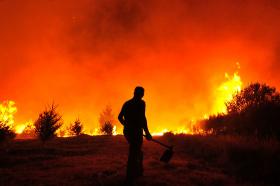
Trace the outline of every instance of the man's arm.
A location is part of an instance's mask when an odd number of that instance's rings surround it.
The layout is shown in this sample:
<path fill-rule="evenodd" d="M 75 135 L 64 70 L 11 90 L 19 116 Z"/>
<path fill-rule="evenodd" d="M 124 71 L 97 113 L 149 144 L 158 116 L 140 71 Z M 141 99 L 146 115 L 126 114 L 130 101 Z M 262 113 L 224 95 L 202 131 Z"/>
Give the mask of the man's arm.
<path fill-rule="evenodd" d="M 152 137 L 149 131 L 147 124 L 147 120 L 145 114 L 145 103 L 144 101 L 143 113 L 144 117 L 143 115 L 144 118 L 143 123 L 143 128 L 145 132 L 145 136 L 147 140 L 151 140 L 152 138 Z"/>
<path fill-rule="evenodd" d="M 124 114 L 124 109 L 125 105 L 124 104 L 118 116 L 118 119 L 120 123 L 124 126 L 125 125 Z"/>
<path fill-rule="evenodd" d="M 144 124 L 143 128 L 145 132 L 145 135 L 146 139 L 151 140 L 152 138 L 152 137 L 148 129 L 146 117 L 145 118 L 144 120 Z"/>

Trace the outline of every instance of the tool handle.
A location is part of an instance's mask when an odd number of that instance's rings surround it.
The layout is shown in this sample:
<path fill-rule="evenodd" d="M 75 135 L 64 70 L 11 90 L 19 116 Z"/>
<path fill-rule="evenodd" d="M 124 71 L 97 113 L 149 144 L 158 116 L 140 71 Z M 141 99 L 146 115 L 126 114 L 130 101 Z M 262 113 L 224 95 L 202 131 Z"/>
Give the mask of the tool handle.
<path fill-rule="evenodd" d="M 172 147 L 165 144 L 157 140 L 153 139 L 150 140 L 161 145 L 169 149 L 172 149 Z M 145 137 L 146 137 L 146 135 L 142 135 Z"/>
<path fill-rule="evenodd" d="M 152 141 L 161 145 L 169 149 L 172 149 L 172 147 L 165 144 L 157 140 L 153 139 L 152 140 Z"/>

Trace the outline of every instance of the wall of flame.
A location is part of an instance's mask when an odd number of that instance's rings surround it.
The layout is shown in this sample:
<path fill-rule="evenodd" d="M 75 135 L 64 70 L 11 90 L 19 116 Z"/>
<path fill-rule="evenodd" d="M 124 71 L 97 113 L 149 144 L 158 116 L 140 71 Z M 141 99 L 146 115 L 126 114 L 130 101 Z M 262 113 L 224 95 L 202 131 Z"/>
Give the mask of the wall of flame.
<path fill-rule="evenodd" d="M 197 118 L 190 120 L 184 124 L 180 126 L 175 125 L 173 128 L 171 124 L 165 128 L 161 127 L 156 128 L 150 127 L 151 131 L 153 135 L 162 135 L 167 132 L 172 132 L 175 134 L 192 134 L 196 132 L 192 129 L 196 124 L 196 120 L 204 119 L 211 115 L 221 113 L 227 113 L 225 103 L 231 101 L 234 95 L 240 91 L 242 87 L 242 82 L 240 77 L 236 71 L 232 77 L 225 73 L 226 80 L 215 90 L 216 97 L 213 101 L 212 111 L 203 115 L 203 117 Z M 14 115 L 17 111 L 14 101 L 4 101 L 0 106 L 0 121 L 8 125 L 13 129 L 14 129 L 16 133 L 20 134 L 27 130 L 34 128 L 32 121 L 28 121 L 22 124 L 15 124 L 14 119 Z M 71 136 L 70 131 L 67 129 L 70 127 L 64 124 L 58 132 L 58 136 L 63 137 Z M 95 129 L 88 130 L 88 129 L 84 130 L 83 132 L 90 135 L 103 135 L 100 131 L 99 127 L 95 127 Z M 121 134 L 120 129 L 118 132 L 116 127 L 118 126 L 114 125 L 113 130 L 113 135 Z M 111 120 L 113 116 L 110 115 L 107 119 Z M 240 68 L 239 63 L 237 63 L 239 69 Z"/>

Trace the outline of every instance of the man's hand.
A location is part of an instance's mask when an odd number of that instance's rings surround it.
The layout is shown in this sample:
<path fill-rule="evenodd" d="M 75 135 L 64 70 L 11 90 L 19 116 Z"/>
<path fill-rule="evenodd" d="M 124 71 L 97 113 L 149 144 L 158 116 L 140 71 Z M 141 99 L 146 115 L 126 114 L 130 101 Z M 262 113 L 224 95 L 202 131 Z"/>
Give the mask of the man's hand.
<path fill-rule="evenodd" d="M 146 139 L 150 141 L 151 139 L 152 141 L 152 137 L 150 133 L 147 133 L 145 136 Z"/>

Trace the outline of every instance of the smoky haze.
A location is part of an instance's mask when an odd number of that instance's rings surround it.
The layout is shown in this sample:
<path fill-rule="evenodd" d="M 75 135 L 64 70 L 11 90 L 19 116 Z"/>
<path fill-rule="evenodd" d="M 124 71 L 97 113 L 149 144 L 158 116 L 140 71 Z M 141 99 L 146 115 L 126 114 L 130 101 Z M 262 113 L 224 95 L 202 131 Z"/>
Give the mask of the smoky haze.
<path fill-rule="evenodd" d="M 92 129 L 98 125 L 98 115 L 107 105 L 111 105 L 116 116 L 124 101 L 131 97 L 135 86 L 140 85 L 146 88 L 147 116 L 152 129 L 161 128 L 169 128 L 186 124 L 190 120 L 200 117 L 211 111 L 216 88 L 224 81 L 224 72 L 231 74 L 236 70 L 236 62 L 240 62 L 241 68 L 239 72 L 244 84 L 256 81 L 265 82 L 279 88 L 280 82 L 278 76 L 280 69 L 280 27 L 278 23 L 280 19 L 280 2 L 276 0 L 214 0 L 210 1 L 200 0 L 177 0 L 173 1 L 147 0 L 138 1 L 134 0 L 40 0 L 1 0 L 0 5 L 0 66 L 1 100 L 15 100 L 18 110 L 16 117 L 18 123 L 31 119 L 36 119 L 38 112 L 53 101 L 59 105 L 59 110 L 63 115 L 66 124 L 78 117 L 85 123 L 87 129 Z"/>

